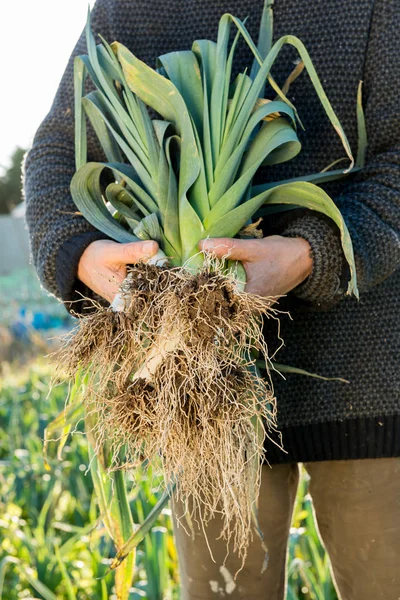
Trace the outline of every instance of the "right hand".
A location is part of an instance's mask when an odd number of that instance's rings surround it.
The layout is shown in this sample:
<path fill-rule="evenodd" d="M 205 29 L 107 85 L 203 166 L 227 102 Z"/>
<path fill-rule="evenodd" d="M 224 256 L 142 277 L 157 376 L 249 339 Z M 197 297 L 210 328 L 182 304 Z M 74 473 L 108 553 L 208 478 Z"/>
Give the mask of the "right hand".
<path fill-rule="evenodd" d="M 78 266 L 77 277 L 93 291 L 101 296 L 111 303 L 118 292 L 119 287 L 125 278 L 127 273 L 127 265 L 147 260 L 156 254 L 158 250 L 158 244 L 154 241 L 142 241 L 126 243 L 122 244 L 111 240 L 99 240 L 93 242 L 86 248 L 81 257 Z"/>

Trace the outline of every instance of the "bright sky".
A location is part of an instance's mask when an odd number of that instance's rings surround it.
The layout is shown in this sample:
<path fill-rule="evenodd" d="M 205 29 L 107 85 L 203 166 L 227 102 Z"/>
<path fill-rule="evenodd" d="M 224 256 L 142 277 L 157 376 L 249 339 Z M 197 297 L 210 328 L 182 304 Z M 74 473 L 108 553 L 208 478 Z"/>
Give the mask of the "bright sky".
<path fill-rule="evenodd" d="M 93 5 L 95 0 L 19 0 L 15 2 L 4 1 L 0 2 L 0 21 L 2 25 L 0 37 L 0 71 L 1 75 L 0 112 L 0 166 L 8 165 L 8 158 L 16 146 L 28 147 L 37 128 L 49 109 L 70 54 L 85 24 L 88 4 Z"/>

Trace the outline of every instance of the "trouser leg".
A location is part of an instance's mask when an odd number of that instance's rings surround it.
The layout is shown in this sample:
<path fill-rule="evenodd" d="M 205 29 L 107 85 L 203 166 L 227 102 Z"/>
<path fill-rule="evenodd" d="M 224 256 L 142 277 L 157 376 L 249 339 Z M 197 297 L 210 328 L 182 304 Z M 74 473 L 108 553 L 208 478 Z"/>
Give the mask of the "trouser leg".
<path fill-rule="evenodd" d="M 284 600 L 285 592 L 285 573 L 287 542 L 299 476 L 298 465 L 279 465 L 271 467 L 263 466 L 259 505 L 259 521 L 269 553 L 269 564 L 265 572 L 261 573 L 265 554 L 261 547 L 260 541 L 256 533 L 250 544 L 246 561 L 242 570 L 238 573 L 235 582 L 232 578 L 241 566 L 241 560 L 231 552 L 224 563 L 226 555 L 226 542 L 218 539 L 221 528 L 221 521 L 218 517 L 209 522 L 206 529 L 207 541 L 202 530 L 193 523 L 194 531 L 194 538 L 184 530 L 185 520 L 183 516 L 181 525 L 177 522 L 184 512 L 184 508 L 180 502 L 173 502 L 174 529 L 179 560 L 182 592 L 180 600 L 212 600 L 212 598 L 225 597 L 234 600 Z M 207 542 L 211 549 L 215 562 L 211 558 Z"/>
<path fill-rule="evenodd" d="M 400 600 L 400 458 L 387 458 L 309 463 L 305 466 L 311 477 L 310 488 L 320 533 L 330 557 L 337 586 L 343 600 Z"/>

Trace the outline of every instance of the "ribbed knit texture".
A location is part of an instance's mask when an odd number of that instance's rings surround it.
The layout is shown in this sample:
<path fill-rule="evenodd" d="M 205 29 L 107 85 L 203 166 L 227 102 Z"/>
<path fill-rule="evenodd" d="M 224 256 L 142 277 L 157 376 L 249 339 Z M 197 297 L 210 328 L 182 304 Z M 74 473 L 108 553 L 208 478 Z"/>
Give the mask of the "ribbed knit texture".
<path fill-rule="evenodd" d="M 310 211 L 294 212 L 278 232 L 284 235 L 305 237 L 311 245 L 314 262 L 313 273 L 280 304 L 283 310 L 290 309 L 293 321 L 283 314 L 280 333 L 286 344 L 277 357 L 278 361 L 331 377 L 348 378 L 349 384 L 320 380 L 292 374 L 284 381 L 276 374 L 273 378 L 278 399 L 278 418 L 288 455 L 268 447 L 271 462 L 390 456 L 399 455 L 400 391 L 400 299 L 400 235 L 400 120 L 398 114 L 400 70 L 399 52 L 400 6 L 397 0 L 349 0 L 343 4 L 333 0 L 274 0 L 274 39 L 288 33 L 297 35 L 307 47 L 326 92 L 344 128 L 354 153 L 357 149 L 356 97 L 359 80 L 363 80 L 363 95 L 369 142 L 366 167 L 356 175 L 324 186 L 336 202 L 345 219 L 353 239 L 361 301 L 343 298 L 348 275 L 340 246 L 338 230 L 324 218 Z M 38 131 L 25 163 L 25 192 L 33 258 L 42 284 L 57 297 L 67 301 L 77 300 L 76 268 L 81 254 L 96 233 L 76 211 L 68 189 L 74 170 L 72 62 L 71 58 L 51 110 Z M 228 11 L 242 18 L 249 16 L 248 27 L 255 38 L 264 0 L 171 0 L 166 4 L 153 0 L 97 0 L 92 17 L 93 29 L 110 41 L 117 39 L 153 67 L 157 55 L 173 50 L 190 48 L 193 40 L 203 38 L 215 39 L 219 17 Z M 305 72 L 291 87 L 288 97 L 295 104 L 306 129 L 298 132 L 304 148 L 293 161 L 265 169 L 259 179 L 275 181 L 317 172 L 345 153 L 315 94 Z M 273 75 L 281 86 L 292 69 L 297 56 L 294 48 L 286 47 L 273 67 Z M 103 156 L 93 134 L 89 135 L 89 160 L 99 160 Z M 272 351 L 277 344 L 277 323 L 271 320 L 265 329 Z M 251 59 L 243 43 L 235 68 L 242 69 Z M 74 54 L 85 53 L 84 37 L 80 38 Z"/>
<path fill-rule="evenodd" d="M 304 282 L 293 291 L 296 297 L 306 300 L 317 299 L 319 303 L 326 305 L 335 303 L 342 297 L 347 285 L 349 274 L 346 261 L 341 250 L 341 244 L 337 228 L 327 219 L 320 217 L 316 218 L 316 214 L 310 213 L 291 221 L 281 232 L 285 237 L 303 237 L 310 243 L 313 262 L 312 273 Z"/>

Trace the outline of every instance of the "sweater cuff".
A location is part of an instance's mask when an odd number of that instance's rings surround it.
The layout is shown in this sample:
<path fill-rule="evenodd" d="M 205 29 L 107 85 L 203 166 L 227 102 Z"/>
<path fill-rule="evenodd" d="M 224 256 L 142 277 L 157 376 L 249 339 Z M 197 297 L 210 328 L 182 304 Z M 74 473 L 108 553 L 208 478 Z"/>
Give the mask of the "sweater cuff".
<path fill-rule="evenodd" d="M 305 281 L 290 292 L 300 299 L 321 308 L 329 308 L 335 304 L 344 297 L 347 287 L 347 283 L 349 276 L 349 270 L 342 249 L 339 229 L 330 219 L 319 213 L 309 212 L 290 222 L 279 235 L 290 237 L 301 237 L 307 240 L 311 248 L 313 263 L 312 271 Z"/>
<path fill-rule="evenodd" d="M 56 260 L 56 281 L 61 299 L 68 312 L 75 316 L 79 316 L 89 313 L 93 306 L 89 299 L 93 299 L 105 305 L 105 300 L 96 294 L 82 282 L 77 277 L 77 273 L 79 261 L 85 249 L 93 242 L 98 240 L 111 239 L 99 231 L 92 231 L 79 234 L 68 239 L 59 249 Z"/>

